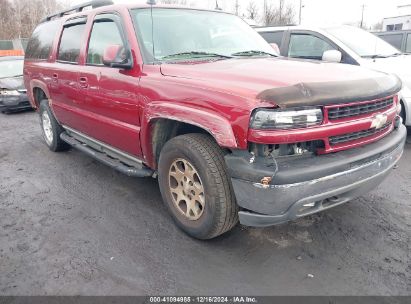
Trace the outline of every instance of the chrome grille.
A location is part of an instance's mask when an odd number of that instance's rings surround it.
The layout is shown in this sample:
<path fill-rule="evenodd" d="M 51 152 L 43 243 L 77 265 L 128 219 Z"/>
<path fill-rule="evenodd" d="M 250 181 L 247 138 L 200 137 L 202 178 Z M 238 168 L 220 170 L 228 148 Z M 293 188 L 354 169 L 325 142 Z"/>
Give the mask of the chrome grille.
<path fill-rule="evenodd" d="M 382 132 L 388 129 L 392 123 L 393 122 L 387 122 L 382 128 L 378 129 L 373 128 L 356 132 L 335 136 L 330 137 L 329 140 L 330 145 L 334 145 L 347 142 L 356 140 L 374 135 Z"/>
<path fill-rule="evenodd" d="M 394 98 L 387 99 L 374 102 L 354 105 L 337 107 L 328 109 L 328 116 L 329 120 L 334 120 L 361 115 L 374 112 L 391 107 L 394 102 Z"/>

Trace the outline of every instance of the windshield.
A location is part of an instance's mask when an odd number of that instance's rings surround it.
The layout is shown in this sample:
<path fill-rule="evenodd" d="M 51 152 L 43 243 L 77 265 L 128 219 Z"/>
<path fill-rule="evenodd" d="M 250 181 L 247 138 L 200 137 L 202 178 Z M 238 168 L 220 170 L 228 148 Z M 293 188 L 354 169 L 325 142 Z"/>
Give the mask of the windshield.
<path fill-rule="evenodd" d="M 24 60 L 8 60 L 6 61 L 0 61 L 0 78 L 6 78 L 15 76 L 19 76 L 23 75 L 23 68 Z"/>
<path fill-rule="evenodd" d="M 391 56 L 401 52 L 380 38 L 368 32 L 358 28 L 350 27 L 336 27 L 327 29 L 325 30 L 334 36 L 356 53 L 361 57 L 386 56 Z"/>
<path fill-rule="evenodd" d="M 229 58 L 233 56 L 271 56 L 275 55 L 274 51 L 270 45 L 255 31 L 245 22 L 237 16 L 218 12 L 184 9 L 155 8 L 153 11 L 153 25 L 151 21 L 151 9 L 136 9 L 132 11 L 141 46 L 146 59 L 149 61 L 181 60 L 190 58 L 203 58 L 212 57 Z"/>

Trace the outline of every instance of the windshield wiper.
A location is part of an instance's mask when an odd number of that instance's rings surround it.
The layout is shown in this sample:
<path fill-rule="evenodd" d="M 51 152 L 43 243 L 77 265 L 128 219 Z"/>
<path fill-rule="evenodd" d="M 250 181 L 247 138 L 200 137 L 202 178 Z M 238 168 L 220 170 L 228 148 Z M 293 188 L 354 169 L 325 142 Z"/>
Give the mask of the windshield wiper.
<path fill-rule="evenodd" d="M 228 58 L 232 58 L 232 56 L 225 55 L 221 54 L 205 52 L 197 51 L 191 51 L 189 52 L 184 52 L 168 55 L 161 58 L 162 59 L 168 59 L 182 57 L 187 57 L 194 56 L 194 58 L 197 57 L 213 57 Z"/>
<path fill-rule="evenodd" d="M 262 56 L 267 55 L 275 57 L 279 57 L 277 55 L 263 51 L 255 50 L 250 50 L 246 51 L 243 51 L 231 54 L 233 55 L 231 56 L 249 56 L 249 57 L 257 55 L 258 56 Z"/>

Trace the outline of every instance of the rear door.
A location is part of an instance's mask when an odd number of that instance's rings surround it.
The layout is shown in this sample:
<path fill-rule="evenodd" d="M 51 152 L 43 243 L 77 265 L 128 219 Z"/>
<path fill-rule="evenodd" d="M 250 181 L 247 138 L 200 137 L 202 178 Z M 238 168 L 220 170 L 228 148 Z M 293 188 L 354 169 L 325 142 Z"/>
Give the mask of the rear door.
<path fill-rule="evenodd" d="M 281 49 L 283 39 L 285 31 L 283 30 L 279 31 L 275 31 L 263 32 L 259 32 L 259 33 L 267 42 L 271 44 L 274 43 Z"/>
<path fill-rule="evenodd" d="M 53 109 L 57 118 L 61 124 L 76 128 L 81 122 L 78 115 L 78 107 L 83 101 L 83 97 L 80 93 L 77 80 L 78 74 L 80 51 L 85 34 L 86 21 L 86 17 L 78 17 L 80 18 L 70 19 L 64 24 L 59 43 L 56 61 L 52 66 L 51 75 L 51 83 L 49 87 Z"/>
<path fill-rule="evenodd" d="M 140 145 L 140 112 L 138 100 L 139 76 L 131 69 L 127 70 L 103 65 L 103 55 L 108 46 L 117 45 L 122 47 L 126 53 L 130 53 L 130 49 L 122 20 L 118 12 L 98 14 L 94 18 L 89 37 L 87 50 L 84 65 L 79 66 L 78 82 L 80 93 L 84 98 L 80 108 L 81 121 L 77 125 L 77 130 L 93 138 L 110 146 L 138 157 L 142 156 Z"/>

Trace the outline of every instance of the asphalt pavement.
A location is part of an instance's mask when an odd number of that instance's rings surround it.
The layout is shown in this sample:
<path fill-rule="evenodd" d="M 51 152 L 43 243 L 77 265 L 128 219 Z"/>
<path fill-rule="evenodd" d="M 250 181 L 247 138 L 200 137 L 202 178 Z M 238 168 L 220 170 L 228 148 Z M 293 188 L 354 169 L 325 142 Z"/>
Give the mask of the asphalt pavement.
<path fill-rule="evenodd" d="M 38 117 L 35 111 L 10 115 L 0 115 L 0 295 L 262 295 L 411 295 L 411 143 L 407 143 L 404 155 L 387 180 L 372 192 L 351 202 L 316 215 L 280 226 L 261 229 L 238 226 L 232 231 L 212 241 L 197 241 L 187 236 L 174 225 L 163 204 L 156 180 L 151 178 L 139 179 L 127 177 L 75 150 L 61 153 L 51 153 L 42 140 Z"/>

